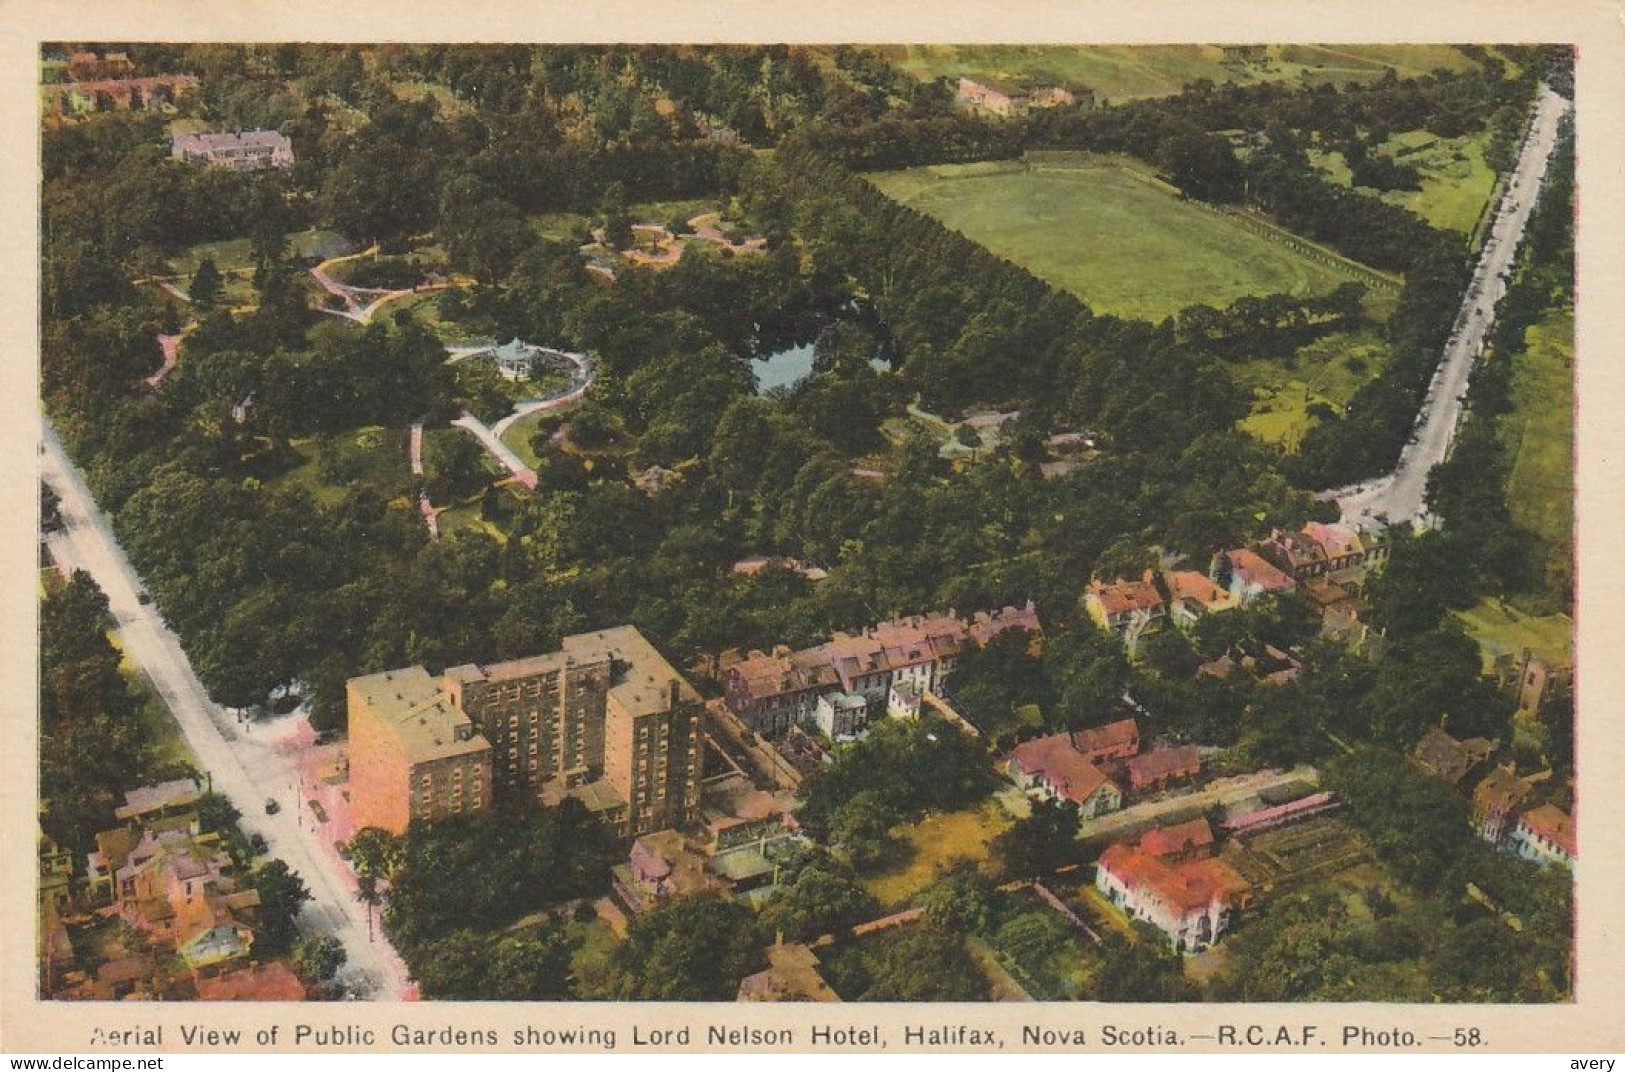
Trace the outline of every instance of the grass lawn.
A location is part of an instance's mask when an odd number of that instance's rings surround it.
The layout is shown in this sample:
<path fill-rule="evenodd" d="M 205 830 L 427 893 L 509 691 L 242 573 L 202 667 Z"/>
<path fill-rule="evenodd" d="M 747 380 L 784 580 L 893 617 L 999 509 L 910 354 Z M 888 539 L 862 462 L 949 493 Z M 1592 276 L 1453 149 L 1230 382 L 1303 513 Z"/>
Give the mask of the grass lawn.
<path fill-rule="evenodd" d="M 1484 160 L 1483 149 L 1489 137 L 1485 132 L 1442 139 L 1425 131 L 1414 130 L 1392 136 L 1376 150 L 1397 161 L 1417 168 L 1421 177 L 1420 191 L 1376 191 L 1362 187 L 1366 193 L 1375 193 L 1389 203 L 1412 210 L 1433 226 L 1471 234 L 1494 191 L 1497 177 Z M 1340 151 L 1311 150 L 1311 161 L 1333 182 L 1347 186 L 1353 182 L 1349 168 Z"/>
<path fill-rule="evenodd" d="M 989 800 L 976 808 L 930 816 L 917 822 L 899 825 L 890 833 L 908 844 L 907 863 L 900 868 L 864 879 L 863 884 L 885 907 L 904 905 L 918 892 L 937 878 L 939 872 L 964 859 L 980 863 L 988 858 L 988 843 L 1011 825 L 1010 819 L 995 801 Z"/>
<path fill-rule="evenodd" d="M 268 482 L 273 485 L 285 482 L 304 486 L 319 503 L 329 506 L 338 503 L 353 486 L 369 485 L 387 500 L 399 499 L 404 503 L 412 480 L 404 430 L 370 426 L 336 434 L 293 440 L 292 447 L 304 459 L 299 465 Z M 324 443 L 331 452 L 331 483 L 324 479 L 320 459 Z"/>
<path fill-rule="evenodd" d="M 1061 165 L 1011 162 L 929 166 L 867 176 L 888 196 L 924 212 L 1081 299 L 1100 312 L 1156 321 L 1198 302 L 1220 308 L 1239 297 L 1283 292 L 1296 295 L 1321 294 L 1363 275 L 1355 270 L 1316 262 L 1226 216 L 1180 199 L 1171 190 L 1111 157 L 1071 154 Z"/>
<path fill-rule="evenodd" d="M 1508 653 L 1519 653 L 1525 646 L 1545 661 L 1565 664 L 1571 662 L 1573 649 L 1573 621 L 1566 615 L 1558 614 L 1539 616 L 1525 614 L 1497 599 L 1485 598 L 1469 610 L 1454 612 L 1469 632 L 1479 643 L 1487 669 L 1497 655 Z"/>
<path fill-rule="evenodd" d="M 685 220 L 701 214 L 717 210 L 719 206 L 715 200 L 695 199 L 641 202 L 628 206 L 629 217 L 634 224 L 658 224 L 665 226 L 680 217 Z M 580 231 L 591 226 L 596 217 L 590 214 L 573 212 L 549 212 L 529 215 L 527 221 L 538 236 L 551 241 L 569 241 Z"/>
<path fill-rule="evenodd" d="M 239 269 L 252 269 L 252 241 L 246 237 L 202 243 L 189 247 L 169 259 L 172 272 L 189 278 L 205 257 L 212 257 L 218 269 L 223 272 Z M 287 234 L 289 252 L 297 256 L 315 255 L 339 249 L 350 244 L 343 236 L 328 230 L 313 229 Z"/>
<path fill-rule="evenodd" d="M 470 345 L 483 341 L 490 341 L 484 335 L 469 326 L 444 318 L 440 312 L 440 299 L 449 291 L 436 290 L 417 293 L 394 300 L 383 307 L 379 319 L 391 325 L 398 312 L 406 311 L 419 323 L 448 346 Z"/>
<path fill-rule="evenodd" d="M 1515 522 L 1538 535 L 1547 543 L 1546 586 L 1555 596 L 1570 583 L 1574 517 L 1573 491 L 1574 441 L 1574 317 L 1571 309 L 1550 313 L 1529 329 L 1525 353 L 1518 360 L 1512 387 L 1513 411 L 1502 419 L 1500 427 L 1514 459 L 1507 489 L 1508 503 Z"/>
<path fill-rule="evenodd" d="M 1110 46 L 912 45 L 882 49 L 905 70 L 923 79 L 968 77 L 1016 87 L 1063 84 L 1086 86 L 1106 100 L 1174 95 L 1190 82 L 1205 78 L 1217 83 L 1296 82 L 1300 79 L 1341 84 L 1374 80 L 1390 65 L 1402 76 L 1424 74 L 1440 66 L 1459 71 L 1474 67 L 1474 61 L 1454 47 L 1441 45 L 1401 45 L 1269 46 L 1261 62 L 1225 62 L 1224 51 L 1215 45 Z"/>
<path fill-rule="evenodd" d="M 561 410 L 547 411 L 543 410 L 531 413 L 517 420 L 504 431 L 501 440 L 534 470 L 542 466 L 541 457 L 532 447 L 531 440 L 540 427 L 555 428 L 562 421 Z"/>
<path fill-rule="evenodd" d="M 1240 429 L 1262 441 L 1277 444 L 1294 451 L 1307 430 L 1317 421 L 1306 412 L 1309 405 L 1320 401 L 1339 413 L 1362 385 L 1386 369 L 1390 356 L 1387 344 L 1375 330 L 1365 330 L 1328 335 L 1298 350 L 1289 368 L 1274 360 L 1262 359 L 1229 365 L 1237 382 L 1253 391 L 1254 403 L 1249 415 L 1239 422 Z"/>
<path fill-rule="evenodd" d="M 618 941 L 608 926 L 597 918 L 585 923 L 571 921 L 565 924 L 564 929 L 568 938 L 579 943 L 572 956 L 572 969 L 578 977 L 603 969 Z"/>
<path fill-rule="evenodd" d="M 145 675 L 130 660 L 124 650 L 121 636 L 115 631 L 109 634 L 109 639 L 120 652 L 120 672 L 137 698 L 137 714 L 153 744 L 153 762 L 158 768 L 165 769 L 184 766 L 197 770 L 203 769 L 183 736 L 177 723 L 162 700 L 151 689 Z"/>

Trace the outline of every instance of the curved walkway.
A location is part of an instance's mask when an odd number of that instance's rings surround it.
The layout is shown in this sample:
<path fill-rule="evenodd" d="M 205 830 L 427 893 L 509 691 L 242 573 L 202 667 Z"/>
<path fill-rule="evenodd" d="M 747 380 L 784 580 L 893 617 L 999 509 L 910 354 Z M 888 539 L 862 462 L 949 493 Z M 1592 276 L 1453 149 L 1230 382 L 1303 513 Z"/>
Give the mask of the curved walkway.
<path fill-rule="evenodd" d="M 500 437 L 518 420 L 535 413 L 561 408 L 580 400 L 594 381 L 592 362 L 587 356 L 549 348 L 537 348 L 570 361 L 577 368 L 570 387 L 561 393 L 522 401 L 516 404 L 511 412 L 492 425 L 487 425 L 466 409 L 450 424 L 470 432 L 502 466 L 511 473 L 515 482 L 534 492 L 537 485 L 537 475 Z M 487 347 L 447 347 L 449 364 L 460 361 L 493 348 Z M 420 467 L 421 461 L 418 455 L 422 429 L 419 425 L 414 433 L 414 465 Z"/>
<path fill-rule="evenodd" d="M 345 303 L 345 310 L 322 308 L 322 312 L 350 319 L 362 324 L 369 324 L 373 316 L 382 305 L 402 297 L 451 287 L 451 282 L 428 283 L 408 288 L 383 288 L 355 286 L 335 280 L 327 271 L 330 266 L 378 253 L 375 245 L 366 250 L 330 259 L 310 268 L 310 274 L 325 291 L 338 297 Z"/>

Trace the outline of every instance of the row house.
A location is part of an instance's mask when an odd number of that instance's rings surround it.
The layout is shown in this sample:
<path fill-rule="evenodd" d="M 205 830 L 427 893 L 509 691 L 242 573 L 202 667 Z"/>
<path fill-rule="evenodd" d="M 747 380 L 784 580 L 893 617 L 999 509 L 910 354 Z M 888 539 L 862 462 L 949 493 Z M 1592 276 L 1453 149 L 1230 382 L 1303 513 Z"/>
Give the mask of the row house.
<path fill-rule="evenodd" d="M 1121 790 L 1102 770 L 1074 748 L 1070 735 L 1063 733 L 1034 739 L 1017 746 L 1008 763 L 1010 778 L 1021 788 L 1037 798 L 1073 803 L 1078 806 L 1080 818 L 1091 818 L 1119 808 L 1122 802 Z"/>
<path fill-rule="evenodd" d="M 1236 911 L 1245 906 L 1251 887 L 1237 872 L 1220 859 L 1202 857 L 1170 862 L 1134 845 L 1114 844 L 1101 855 L 1096 868 L 1096 889 L 1131 918 L 1143 920 L 1164 933 L 1177 953 L 1189 953 L 1208 948 L 1226 932 Z"/>
<path fill-rule="evenodd" d="M 815 707 L 815 720 L 818 726 L 829 739 L 836 742 L 856 739 L 865 733 L 869 720 L 869 704 L 865 697 L 856 693 L 840 692 L 830 692 L 819 697 Z M 893 694 L 897 689 L 907 686 L 893 686 Z"/>
<path fill-rule="evenodd" d="M 776 734 L 790 726 L 815 721 L 820 697 L 837 692 L 862 696 L 873 718 L 891 709 L 894 691 L 903 707 L 913 707 L 913 697 L 937 690 L 967 650 L 984 646 L 1007 631 L 1021 630 L 1035 636 L 1042 631 L 1032 602 L 1021 608 L 1009 607 L 964 618 L 954 613 L 914 616 L 882 622 L 858 634 L 838 633 L 822 645 L 796 652 L 777 650 L 769 656 L 753 650 L 747 657 L 724 662 L 723 681 L 728 707 L 757 733 Z"/>
<path fill-rule="evenodd" d="M 1386 561 L 1390 545 L 1376 533 L 1362 531 L 1350 525 L 1310 522 L 1297 532 L 1274 531 L 1255 547 L 1259 553 L 1299 583 L 1306 583 L 1312 578 L 1337 574 Z"/>
<path fill-rule="evenodd" d="M 756 732 L 770 735 L 779 733 L 793 725 L 813 721 L 819 696 L 840 689 L 840 679 L 833 667 L 817 658 L 805 658 L 802 653 L 791 654 L 787 649 L 777 649 L 769 655 L 755 650 L 740 659 L 723 662 L 723 683 L 728 707 Z"/>
<path fill-rule="evenodd" d="M 1543 865 L 1555 864 L 1571 868 L 1577 859 L 1576 831 L 1572 817 L 1554 805 L 1546 804 L 1529 810 L 1520 817 L 1509 839 L 1509 848 L 1519 856 Z"/>

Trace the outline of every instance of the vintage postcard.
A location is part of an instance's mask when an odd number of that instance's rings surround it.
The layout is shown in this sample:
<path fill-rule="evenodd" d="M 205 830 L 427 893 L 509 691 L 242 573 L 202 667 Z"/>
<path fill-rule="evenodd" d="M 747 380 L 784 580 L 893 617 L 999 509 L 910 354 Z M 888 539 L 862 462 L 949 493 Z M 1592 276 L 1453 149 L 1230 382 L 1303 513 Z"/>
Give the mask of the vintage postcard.
<path fill-rule="evenodd" d="M 1085 18 L 1074 6 L 893 8 L 818 22 L 787 7 L 688 4 L 664 13 L 292 7 L 270 20 L 161 4 L 7 11 L 10 422 L 12 739 L 6 754 L 5 1050 L 96 1054 L 759 1051 L 1592 1052 L 1617 1050 L 1620 745 L 1612 729 L 1620 589 L 1607 548 L 1618 514 L 1622 34 L 1610 6 L 1220 6 Z"/>

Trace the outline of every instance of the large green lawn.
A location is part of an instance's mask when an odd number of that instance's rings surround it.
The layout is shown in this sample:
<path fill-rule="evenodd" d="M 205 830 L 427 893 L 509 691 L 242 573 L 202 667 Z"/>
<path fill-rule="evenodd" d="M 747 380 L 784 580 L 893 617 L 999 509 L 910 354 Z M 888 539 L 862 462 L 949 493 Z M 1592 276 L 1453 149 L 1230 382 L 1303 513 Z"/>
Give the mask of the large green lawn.
<path fill-rule="evenodd" d="M 1544 570 L 1546 587 L 1556 590 L 1570 584 L 1574 518 L 1573 493 L 1574 387 L 1573 383 L 1574 317 L 1572 308 L 1550 313 L 1528 331 L 1525 351 L 1516 364 L 1512 388 L 1513 411 L 1502 419 L 1501 429 L 1514 460 L 1507 487 L 1508 503 L 1515 522 L 1543 538 L 1549 555 Z"/>
<path fill-rule="evenodd" d="M 1240 428 L 1260 440 L 1294 451 L 1316 419 L 1307 413 L 1308 406 L 1319 401 L 1340 413 L 1357 390 L 1389 365 L 1389 346 L 1374 329 L 1331 334 L 1299 349 L 1289 363 L 1264 358 L 1229 365 L 1237 382 L 1253 391 L 1253 408 L 1240 423 Z"/>
<path fill-rule="evenodd" d="M 1486 670 L 1500 654 L 1515 654 L 1528 647 L 1538 657 L 1555 664 L 1571 663 L 1574 640 L 1572 619 L 1563 614 L 1529 615 L 1497 599 L 1485 598 L 1469 610 L 1454 612 L 1467 631 L 1479 643 Z"/>
<path fill-rule="evenodd" d="M 1427 73 L 1435 69 L 1467 70 L 1475 61 L 1449 45 L 1311 45 L 1269 46 L 1258 62 L 1227 62 L 1224 51 L 1217 46 L 1188 44 L 1136 46 L 909 45 L 884 49 L 907 72 L 924 79 L 969 77 L 1016 88 L 1059 84 L 1085 86 L 1107 100 L 1172 95 L 1201 78 L 1217 83 L 1299 82 L 1349 83 L 1376 80 L 1391 65 L 1401 77 Z"/>
<path fill-rule="evenodd" d="M 1489 136 L 1484 132 L 1444 139 L 1420 130 L 1393 135 L 1376 150 L 1399 162 L 1417 168 L 1421 179 L 1421 190 L 1373 192 L 1389 203 L 1410 209 L 1435 227 L 1471 233 L 1483 214 L 1495 188 L 1496 176 L 1483 158 L 1483 148 Z M 1351 185 L 1351 172 L 1341 152 L 1313 150 L 1310 158 L 1328 179 L 1344 186 Z"/>
<path fill-rule="evenodd" d="M 1368 281 L 1359 270 L 1313 260 L 1249 228 L 1233 218 L 1179 198 L 1169 189 L 1114 158 L 1073 154 L 1055 163 L 1000 162 L 920 167 L 868 176 L 886 194 L 933 217 L 1081 299 L 1099 312 L 1157 321 L 1195 303 L 1221 307 L 1244 295 L 1326 293 L 1345 281 Z"/>

